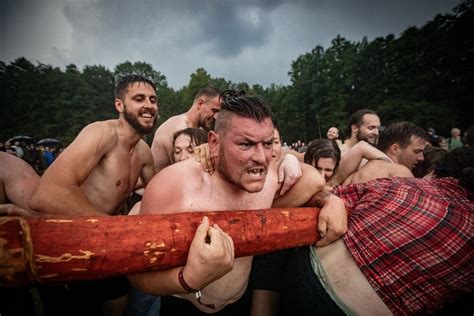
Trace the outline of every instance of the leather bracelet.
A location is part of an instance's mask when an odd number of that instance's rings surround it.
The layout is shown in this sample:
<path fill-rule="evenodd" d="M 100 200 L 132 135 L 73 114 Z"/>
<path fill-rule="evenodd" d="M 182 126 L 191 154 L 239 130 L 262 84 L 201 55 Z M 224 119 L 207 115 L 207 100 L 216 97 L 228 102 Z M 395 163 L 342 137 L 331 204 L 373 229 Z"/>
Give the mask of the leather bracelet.
<path fill-rule="evenodd" d="M 183 273 L 184 271 L 184 267 L 182 267 L 179 271 L 178 275 L 178 279 L 180 284 L 186 292 L 191 293 L 195 293 L 200 291 L 192 288 L 188 285 L 184 279 Z"/>

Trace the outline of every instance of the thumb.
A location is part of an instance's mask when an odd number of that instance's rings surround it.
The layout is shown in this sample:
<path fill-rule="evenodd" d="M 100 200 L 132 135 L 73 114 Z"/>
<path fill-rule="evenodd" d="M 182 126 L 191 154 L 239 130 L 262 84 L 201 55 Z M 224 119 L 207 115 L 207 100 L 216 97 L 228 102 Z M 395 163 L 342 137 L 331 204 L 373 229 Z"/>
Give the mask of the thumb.
<path fill-rule="evenodd" d="M 199 240 L 200 241 L 205 241 L 208 235 L 209 227 L 210 229 L 209 220 L 207 216 L 204 216 L 202 222 L 198 227 L 195 234 L 195 239 Z"/>

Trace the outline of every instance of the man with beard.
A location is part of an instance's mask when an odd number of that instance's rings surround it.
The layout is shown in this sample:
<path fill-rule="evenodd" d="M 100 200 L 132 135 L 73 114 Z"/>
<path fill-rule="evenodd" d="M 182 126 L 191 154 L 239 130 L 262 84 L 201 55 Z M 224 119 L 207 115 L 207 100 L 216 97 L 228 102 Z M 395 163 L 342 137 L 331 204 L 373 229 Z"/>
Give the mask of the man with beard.
<path fill-rule="evenodd" d="M 127 198 L 139 177 L 145 185 L 154 174 L 153 159 L 149 147 L 141 137 L 152 131 L 156 121 L 158 109 L 156 90 L 153 82 L 141 76 L 129 75 L 120 79 L 115 90 L 115 106 L 120 115 L 118 119 L 96 122 L 90 124 L 84 128 L 74 140 L 45 172 L 30 202 L 30 208 L 46 214 L 114 215 L 117 210 Z"/>
<path fill-rule="evenodd" d="M 346 140 L 342 146 L 341 151 L 342 156 L 357 143 L 362 140 L 374 146 L 376 145 L 379 133 L 380 121 L 379 117 L 374 111 L 367 109 L 361 109 L 356 112 L 350 117 L 348 127 L 348 132 L 347 134 L 349 138 Z"/>
<path fill-rule="evenodd" d="M 322 177 L 314 168 L 301 163 L 303 175 L 293 187 L 284 195 L 277 194 L 281 186 L 278 180 L 278 167 L 272 160 L 274 135 L 271 110 L 260 98 L 225 92 L 222 96 L 222 109 L 217 119 L 215 130 L 208 133 L 208 141 L 211 153 L 215 163 L 215 172 L 211 174 L 204 171 L 200 163 L 192 158 L 164 169 L 152 179 L 146 189 L 142 202 L 141 214 L 162 213 L 171 213 L 179 211 L 200 211 L 239 210 L 262 209 L 272 207 L 294 207 L 304 205 L 313 195 L 323 190 L 324 182 Z M 184 267 L 162 271 L 130 275 L 129 278 L 136 287 L 145 292 L 155 295 L 171 292 L 178 294 L 190 303 L 183 300 L 171 307 L 162 304 L 161 315 L 193 315 L 201 312 L 214 313 L 239 299 L 246 290 L 252 261 L 252 256 L 235 259 L 231 272 L 212 282 L 206 276 L 205 271 L 200 271 L 189 259 Z M 322 238 L 317 245 L 326 245 L 337 238 L 345 232 L 347 219 L 342 201 L 329 194 L 329 203 L 320 211 L 318 227 Z"/>
<path fill-rule="evenodd" d="M 127 200 L 139 177 L 144 185 L 155 175 L 151 150 L 141 137 L 152 131 L 156 121 L 158 110 L 155 84 L 145 77 L 137 75 L 128 75 L 119 79 L 115 89 L 115 106 L 120 115 L 118 119 L 96 122 L 90 124 L 83 129 L 76 138 L 44 173 L 30 202 L 31 208 L 45 214 L 94 215 L 115 215 L 119 207 Z M 44 313 L 48 315 L 59 315 L 65 313 L 61 306 L 67 305 L 71 315 L 102 315 L 104 302 L 127 294 L 131 287 L 126 277 L 101 281 L 39 288 L 44 305 Z M 198 267 L 205 266 L 212 269 L 217 278 L 231 269 L 230 250 L 226 251 L 223 245 L 230 238 L 219 230 L 203 223 L 195 239 L 204 242 L 208 234 L 212 234 L 213 248 L 204 253 L 207 257 L 203 257 L 202 249 L 191 246 L 195 255 L 191 259 L 197 257 Z"/>
<path fill-rule="evenodd" d="M 342 159 L 340 165 L 336 178 L 337 183 L 342 183 L 346 185 L 353 183 L 364 183 L 377 178 L 392 177 L 414 177 L 411 171 L 416 164 L 424 159 L 423 152 L 430 137 L 425 130 L 410 122 L 399 122 L 391 125 L 384 130 L 380 135 L 376 148 L 363 141 L 358 142 Z M 365 165 L 356 170 L 363 158 L 369 160 Z"/>
<path fill-rule="evenodd" d="M 221 108 L 219 100 L 220 90 L 214 87 L 211 86 L 198 90 L 191 107 L 186 113 L 173 116 L 166 121 L 156 130 L 151 148 L 156 173 L 173 163 L 173 149 L 172 138 L 174 133 L 185 128 L 202 128 L 206 130 L 213 129 L 215 120 Z"/>

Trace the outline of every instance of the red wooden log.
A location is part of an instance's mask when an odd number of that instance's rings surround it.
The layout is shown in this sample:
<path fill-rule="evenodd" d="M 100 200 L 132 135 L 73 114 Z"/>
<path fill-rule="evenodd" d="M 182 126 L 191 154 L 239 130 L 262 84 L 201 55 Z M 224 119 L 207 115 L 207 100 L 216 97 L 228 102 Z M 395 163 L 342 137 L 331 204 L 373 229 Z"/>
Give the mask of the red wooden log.
<path fill-rule="evenodd" d="M 320 210 L 316 208 L 287 208 L 259 210 L 180 213 L 159 215 L 86 217 L 80 216 L 38 217 L 0 217 L 0 283 L 4 286 L 18 286 L 33 283 L 60 283 L 103 278 L 155 270 L 162 270 L 185 264 L 189 248 L 196 229 L 205 214 L 209 217 L 211 224 L 216 223 L 233 238 L 236 257 L 254 255 L 314 243 L 320 238 L 317 232 L 317 216 Z"/>

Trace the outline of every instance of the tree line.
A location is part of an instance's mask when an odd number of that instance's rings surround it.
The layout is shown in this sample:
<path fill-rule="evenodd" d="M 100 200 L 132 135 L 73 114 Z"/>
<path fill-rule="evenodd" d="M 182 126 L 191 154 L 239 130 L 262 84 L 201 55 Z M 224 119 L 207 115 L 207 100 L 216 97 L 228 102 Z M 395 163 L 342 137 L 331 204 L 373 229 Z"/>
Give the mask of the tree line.
<path fill-rule="evenodd" d="M 299 139 L 306 142 L 324 135 L 329 126 L 337 126 L 341 131 L 346 128 L 348 116 L 360 108 L 370 108 L 378 113 L 384 126 L 396 121 L 408 120 L 425 128 L 433 127 L 442 135 L 449 135 L 450 128 L 455 126 L 464 130 L 473 125 L 471 110 L 474 100 L 474 10 L 472 2 L 468 0 L 461 3 L 448 14 L 439 14 L 420 28 L 409 27 L 397 38 L 392 34 L 369 41 L 365 37 L 353 43 L 338 35 L 327 49 L 319 45 L 294 60 L 288 73 L 291 80 L 290 85 L 251 86 L 245 82 L 235 83 L 225 79 L 212 77 L 204 68 L 198 68 L 191 76 L 188 84 L 178 90 L 169 87 L 165 75 L 146 62 L 125 62 L 118 65 L 112 71 L 101 65 L 86 66 L 81 70 L 71 63 L 63 70 L 55 66 L 39 63 L 35 64 L 22 57 L 8 63 L 0 61 L 1 117 L 0 142 L 15 135 L 26 134 L 36 138 L 53 137 L 68 145 L 85 125 L 97 120 L 104 120 L 118 117 L 113 102 L 114 78 L 127 73 L 144 74 L 155 81 L 159 100 L 160 117 L 157 125 L 174 115 L 185 112 L 190 106 L 197 90 L 207 85 L 213 85 L 223 89 L 240 89 L 261 96 L 270 104 L 276 116 L 278 125 L 285 139 L 291 142 Z M 148 135 L 146 140 L 151 143 L 152 135 Z"/>

